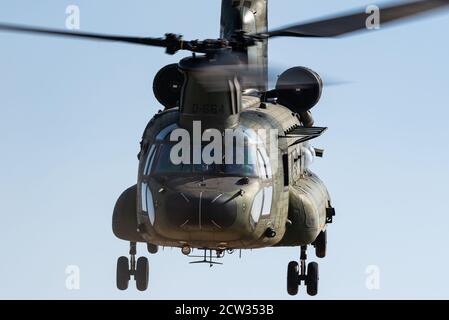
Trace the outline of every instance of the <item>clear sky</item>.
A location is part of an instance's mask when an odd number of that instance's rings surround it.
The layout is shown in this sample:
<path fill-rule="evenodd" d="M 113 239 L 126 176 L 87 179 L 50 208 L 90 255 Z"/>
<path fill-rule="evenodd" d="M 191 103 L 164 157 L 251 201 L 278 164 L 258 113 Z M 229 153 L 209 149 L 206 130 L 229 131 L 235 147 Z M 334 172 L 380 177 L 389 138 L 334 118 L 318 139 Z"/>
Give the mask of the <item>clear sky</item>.
<path fill-rule="evenodd" d="M 241 261 L 237 255 L 226 257 L 224 266 L 191 265 L 179 250 L 167 249 L 150 258 L 150 290 L 141 294 L 131 282 L 129 291 L 121 292 L 115 288 L 115 267 L 117 257 L 128 253 L 128 244 L 115 238 L 111 229 L 112 210 L 118 195 L 136 182 L 139 141 L 145 125 L 160 107 L 152 92 L 152 80 L 158 69 L 187 55 L 166 56 L 162 49 L 0 33 L 0 298 L 75 299 L 85 298 L 138 299 L 200 298 L 218 299 L 229 298 L 286 299 L 286 269 L 288 262 L 299 258 L 298 248 L 274 248 L 244 252 Z M 285 66 L 305 65 L 325 75 L 352 82 L 347 85 L 327 88 L 314 111 L 317 125 L 330 127 L 325 135 L 314 142 L 315 147 L 325 148 L 325 159 L 318 159 L 313 168 L 328 185 L 337 211 L 336 222 L 329 227 L 329 252 L 327 258 L 318 260 L 311 250 L 309 259 L 320 263 L 320 299 L 449 298 L 448 256 L 449 192 L 449 125 L 449 84 L 448 43 L 449 17 L 448 13 L 411 23 L 342 39 L 277 39 L 270 43 L 270 61 Z M 64 28 L 66 6 L 76 4 L 81 9 L 81 30 L 136 35 L 160 36 L 167 32 L 183 33 L 187 39 L 216 38 L 219 32 L 220 0 L 123 1 L 113 0 L 2 0 L 0 4 L 0 21 Z M 358 0 L 332 1 L 270 0 L 269 15 L 272 27 L 366 6 L 374 1 Z M 80 269 L 80 290 L 66 289 L 66 269 L 71 264 Z M 379 268 L 380 289 L 371 291 L 366 286 L 368 266 Z M 303 288 L 295 299 L 308 299 Z M 145 246 L 139 245 L 139 253 L 147 255 Z"/>

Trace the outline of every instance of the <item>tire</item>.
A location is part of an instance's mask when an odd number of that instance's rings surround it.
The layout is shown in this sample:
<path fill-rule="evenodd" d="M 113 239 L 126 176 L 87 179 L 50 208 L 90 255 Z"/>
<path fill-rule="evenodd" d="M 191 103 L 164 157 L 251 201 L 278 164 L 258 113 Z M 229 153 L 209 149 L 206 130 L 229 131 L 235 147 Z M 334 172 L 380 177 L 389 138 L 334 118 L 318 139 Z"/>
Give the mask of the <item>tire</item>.
<path fill-rule="evenodd" d="M 136 286 L 139 291 L 143 291 L 147 290 L 149 282 L 149 263 L 147 258 L 145 257 L 141 257 L 137 259 L 135 278 L 136 282 Z"/>
<path fill-rule="evenodd" d="M 158 251 L 158 246 L 150 243 L 147 243 L 147 249 L 150 254 L 156 254 Z"/>
<path fill-rule="evenodd" d="M 319 258 L 323 258 L 326 256 L 327 246 L 327 230 L 323 231 L 321 231 L 315 241 L 315 252 L 317 257 Z"/>
<path fill-rule="evenodd" d="M 129 265 L 129 261 L 127 257 L 122 256 L 118 258 L 117 262 L 116 279 L 116 284 L 118 289 L 121 290 L 126 290 L 128 287 L 130 278 Z"/>
<path fill-rule="evenodd" d="M 318 265 L 316 262 L 312 262 L 308 264 L 307 271 L 307 278 L 306 282 L 307 292 L 310 296 L 313 296 L 317 295 L 318 291 L 319 273 Z"/>
<path fill-rule="evenodd" d="M 299 277 L 299 265 L 296 261 L 292 261 L 288 264 L 287 279 L 287 290 L 288 294 L 293 296 L 297 295 L 298 291 L 299 283 L 298 279 Z"/>

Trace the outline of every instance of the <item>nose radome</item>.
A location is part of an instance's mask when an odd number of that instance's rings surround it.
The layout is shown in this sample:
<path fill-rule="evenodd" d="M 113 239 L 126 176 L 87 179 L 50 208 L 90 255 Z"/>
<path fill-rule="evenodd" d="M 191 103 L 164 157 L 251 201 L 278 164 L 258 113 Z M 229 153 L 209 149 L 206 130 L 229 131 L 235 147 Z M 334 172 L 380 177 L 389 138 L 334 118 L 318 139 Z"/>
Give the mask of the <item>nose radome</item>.
<path fill-rule="evenodd" d="M 166 207 L 167 209 L 165 213 L 172 226 L 181 228 L 185 230 L 194 231 L 217 231 L 226 229 L 232 226 L 236 219 L 237 215 L 237 207 L 236 200 L 226 194 L 217 192 L 199 190 L 188 192 L 176 192 L 166 197 Z"/>

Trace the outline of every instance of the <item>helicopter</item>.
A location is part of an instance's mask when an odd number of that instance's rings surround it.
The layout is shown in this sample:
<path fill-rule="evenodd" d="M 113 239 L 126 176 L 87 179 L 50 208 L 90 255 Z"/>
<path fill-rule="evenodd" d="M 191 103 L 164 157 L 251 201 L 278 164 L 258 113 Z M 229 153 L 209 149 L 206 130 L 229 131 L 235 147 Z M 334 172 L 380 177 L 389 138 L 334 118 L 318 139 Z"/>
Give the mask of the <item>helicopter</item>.
<path fill-rule="evenodd" d="M 328 128 L 315 126 L 311 109 L 318 104 L 325 84 L 319 74 L 305 67 L 294 67 L 280 73 L 274 88 L 269 88 L 268 40 L 276 37 L 317 38 L 336 37 L 368 30 L 367 23 L 372 14 L 365 9 L 342 15 L 289 26 L 268 31 L 268 0 L 222 0 L 220 38 L 188 41 L 179 35 L 170 33 L 161 38 L 135 37 L 68 31 L 12 24 L 0 23 L 0 31 L 28 33 L 93 40 L 110 41 L 165 48 L 166 53 L 172 55 L 180 51 L 190 51 L 191 55 L 174 64 L 163 67 L 154 77 L 153 88 L 155 96 L 164 109 L 155 114 L 144 130 L 140 145 L 137 183 L 124 191 L 116 202 L 112 218 L 112 230 L 116 237 L 130 243 L 129 257 L 123 255 L 117 259 L 116 282 L 118 290 L 126 290 L 133 276 L 138 290 L 145 291 L 149 285 L 149 262 L 147 257 L 137 257 L 137 243 L 146 243 L 149 254 L 156 254 L 160 247 L 175 247 L 188 257 L 202 259 L 191 263 L 221 264 L 216 261 L 234 250 L 256 249 L 274 247 L 300 247 L 299 261 L 291 261 L 287 267 L 287 293 L 295 296 L 303 283 L 309 295 L 314 296 L 318 293 L 319 271 L 317 262 L 307 263 L 307 248 L 312 246 L 318 259 L 327 255 L 327 227 L 333 222 L 336 212 L 325 184 L 311 169 L 314 158 L 323 156 L 324 150 L 313 147 L 310 142 L 324 133 Z M 421 0 L 404 2 L 379 8 L 381 26 L 392 22 L 449 6 L 449 0 Z M 203 250 L 202 256 L 191 255 L 194 249 Z"/>

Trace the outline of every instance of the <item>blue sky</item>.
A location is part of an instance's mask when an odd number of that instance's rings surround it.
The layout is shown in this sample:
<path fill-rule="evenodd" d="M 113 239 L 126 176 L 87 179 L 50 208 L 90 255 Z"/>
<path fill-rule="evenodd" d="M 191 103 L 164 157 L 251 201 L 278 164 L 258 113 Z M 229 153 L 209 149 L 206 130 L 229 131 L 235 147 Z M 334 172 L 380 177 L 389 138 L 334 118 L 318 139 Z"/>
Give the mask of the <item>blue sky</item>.
<path fill-rule="evenodd" d="M 167 57 L 161 49 L 0 33 L 0 146 L 0 216 L 0 298 L 74 299 L 87 298 L 136 299 L 221 298 L 289 299 L 285 287 L 287 262 L 299 258 L 298 248 L 274 248 L 244 252 L 241 261 L 237 255 L 226 257 L 224 266 L 213 267 L 193 265 L 177 250 L 166 249 L 156 256 L 150 256 L 150 291 L 140 294 L 132 284 L 126 293 L 115 289 L 115 264 L 118 256 L 127 254 L 128 244 L 114 238 L 111 229 L 111 215 L 116 199 L 124 189 L 136 182 L 139 139 L 146 124 L 160 107 L 152 93 L 152 79 L 161 66 L 178 61 L 186 52 Z M 445 33 L 449 30 L 449 14 L 440 14 L 429 19 L 341 39 L 277 39 L 270 43 L 270 61 L 285 68 L 302 64 L 322 74 L 352 82 L 348 85 L 326 88 L 321 101 L 313 110 L 317 125 L 330 127 L 325 135 L 314 142 L 315 147 L 325 148 L 325 159 L 318 159 L 313 168 L 328 185 L 337 211 L 335 222 L 329 229 L 329 253 L 326 259 L 318 261 L 310 251 L 310 260 L 320 263 L 320 299 L 449 298 L 447 271 L 449 264 L 446 247 L 449 243 L 448 188 L 449 173 L 448 158 L 449 44 Z M 183 33 L 187 39 L 217 38 L 219 30 L 220 0 L 133 1 L 124 6 L 123 1 L 5 0 L 0 3 L 0 21 L 64 28 L 65 8 L 73 3 L 81 8 L 81 30 L 136 35 L 160 36 L 167 32 Z M 277 0 L 270 3 L 270 25 L 274 27 L 368 5 L 373 1 L 347 0 L 343 2 Z M 80 290 L 67 290 L 65 269 L 69 264 L 80 267 Z M 379 266 L 380 290 L 367 290 L 365 270 L 371 265 Z M 309 299 L 303 289 L 295 299 Z M 140 253 L 146 254 L 145 246 L 139 246 Z"/>

